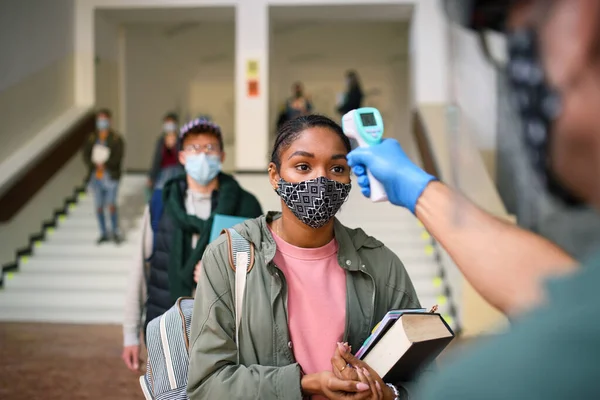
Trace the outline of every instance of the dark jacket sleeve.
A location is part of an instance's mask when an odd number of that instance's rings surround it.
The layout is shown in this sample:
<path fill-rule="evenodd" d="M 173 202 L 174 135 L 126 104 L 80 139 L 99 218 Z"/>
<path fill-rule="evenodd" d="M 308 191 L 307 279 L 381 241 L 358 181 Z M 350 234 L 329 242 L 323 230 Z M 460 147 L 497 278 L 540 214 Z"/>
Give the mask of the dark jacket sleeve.
<path fill-rule="evenodd" d="M 156 143 L 154 154 L 151 167 L 149 174 L 149 178 L 154 184 L 157 179 L 160 172 L 160 168 L 162 161 L 162 151 L 164 144 L 164 137 L 161 136 Z"/>
<path fill-rule="evenodd" d="M 110 147 L 110 155 L 108 160 L 106 163 L 106 168 L 111 171 L 114 176 L 112 177 L 120 176 L 121 166 L 123 156 L 124 152 L 124 141 L 121 135 L 115 134 L 115 137 Z"/>
<path fill-rule="evenodd" d="M 239 204 L 238 215 L 243 217 L 254 218 L 261 216 L 263 213 L 262 208 L 259 202 L 254 195 L 248 192 L 244 191 L 243 194 L 242 199 Z"/>
<path fill-rule="evenodd" d="M 92 150 L 94 145 L 94 133 L 90 133 L 84 145 L 83 150 L 83 160 L 86 166 L 91 170 L 94 166 L 91 159 Z"/>
<path fill-rule="evenodd" d="M 360 108 L 362 103 L 363 95 L 362 91 L 358 88 L 353 88 L 346 95 L 344 103 L 338 108 L 338 112 L 343 115 L 355 109 Z"/>

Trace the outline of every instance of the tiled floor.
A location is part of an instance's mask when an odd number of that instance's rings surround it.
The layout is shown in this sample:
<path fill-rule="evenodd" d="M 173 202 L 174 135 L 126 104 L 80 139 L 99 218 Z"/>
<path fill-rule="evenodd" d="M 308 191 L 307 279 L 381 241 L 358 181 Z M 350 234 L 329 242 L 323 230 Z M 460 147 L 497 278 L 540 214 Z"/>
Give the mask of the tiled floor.
<path fill-rule="evenodd" d="M 143 398 L 138 382 L 139 374 L 128 371 L 120 358 L 122 347 L 120 326 L 96 325 L 15 324 L 1 323 L 0 328 L 0 399 L 8 400 L 109 399 L 127 400 Z"/>
<path fill-rule="evenodd" d="M 104 325 L 19 324 L 0 323 L 0 400 L 61 400 L 65 399 L 90 400 L 94 399 L 138 400 L 143 398 L 138 382 L 139 373 L 134 373 L 127 370 L 121 360 L 121 326 Z M 465 340 L 457 339 L 452 347 L 460 353 L 464 351 Z M 453 358 L 443 354 L 440 358 L 442 365 Z M 448 349 L 447 353 L 454 353 Z"/>

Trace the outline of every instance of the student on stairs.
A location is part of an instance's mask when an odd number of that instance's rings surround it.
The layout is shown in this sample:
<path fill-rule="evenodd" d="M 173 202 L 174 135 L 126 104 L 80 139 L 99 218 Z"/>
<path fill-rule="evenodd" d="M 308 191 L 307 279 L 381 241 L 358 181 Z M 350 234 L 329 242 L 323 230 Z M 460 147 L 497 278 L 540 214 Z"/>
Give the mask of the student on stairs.
<path fill-rule="evenodd" d="M 178 297 L 194 295 L 194 275 L 200 267 L 200 260 L 208 243 L 214 214 L 255 218 L 262 214 L 261 206 L 255 197 L 243 189 L 233 177 L 221 172 L 221 166 L 225 156 L 221 130 L 219 126 L 205 119 L 197 119 L 181 127 L 179 143 L 179 160 L 185 167 L 186 174 L 174 178 L 166 183 L 162 189 L 156 189 L 143 217 L 143 229 L 139 252 L 135 255 L 126 297 L 125 318 L 123 325 L 124 343 L 122 358 L 129 369 L 135 370 L 139 369 L 139 340 L 144 308 L 146 312 L 144 331 L 149 321 L 161 315 L 173 305 Z M 146 262 L 150 268 L 145 268 Z"/>
<path fill-rule="evenodd" d="M 96 243 L 100 244 L 109 241 L 105 218 L 105 209 L 109 208 L 112 231 L 112 238 L 118 245 L 122 241 L 118 218 L 117 205 L 117 197 L 121 172 L 121 168 L 124 151 L 124 139 L 111 128 L 111 111 L 107 109 L 102 109 L 97 114 L 96 124 L 97 130 L 90 134 L 83 151 L 84 161 L 88 168 L 90 186 L 94 194 L 95 203 L 100 232 L 100 237 Z"/>

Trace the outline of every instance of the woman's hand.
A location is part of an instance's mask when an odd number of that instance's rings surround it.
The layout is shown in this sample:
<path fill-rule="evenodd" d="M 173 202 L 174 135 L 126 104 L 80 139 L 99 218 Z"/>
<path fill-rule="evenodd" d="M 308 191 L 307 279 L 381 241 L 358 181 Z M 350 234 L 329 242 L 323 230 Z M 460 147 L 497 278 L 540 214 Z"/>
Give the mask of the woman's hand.
<path fill-rule="evenodd" d="M 308 396 L 315 395 L 321 395 L 333 400 L 366 400 L 371 399 L 371 389 L 368 380 L 358 381 L 343 380 L 338 378 L 330 371 L 324 371 L 319 373 L 304 375 L 301 380 L 301 384 L 303 393 Z"/>
<path fill-rule="evenodd" d="M 367 398 L 370 400 L 393 400 L 395 396 L 389 397 L 390 388 L 386 385 L 382 381 L 377 374 L 373 377 L 367 368 L 357 368 L 356 371 L 360 378 L 361 382 L 365 383 L 369 385 L 371 396 Z"/>
<path fill-rule="evenodd" d="M 345 380 L 358 381 L 369 384 L 370 390 L 372 397 L 366 397 L 369 399 L 375 399 L 394 400 L 395 396 L 392 390 L 386 385 L 378 374 L 365 362 L 356 358 L 351 352 L 351 347 L 346 343 L 339 343 L 331 360 L 332 364 L 332 369 L 336 377 Z"/>
<path fill-rule="evenodd" d="M 342 357 L 342 353 L 351 352 L 351 347 L 346 343 L 338 343 L 337 347 L 331 360 L 333 374 L 340 379 L 349 380 L 359 381 L 360 379 L 357 372 L 355 368 L 351 365 Z"/>
<path fill-rule="evenodd" d="M 195 267 L 193 277 L 195 283 L 198 283 L 201 273 L 202 262 L 200 260 Z"/>

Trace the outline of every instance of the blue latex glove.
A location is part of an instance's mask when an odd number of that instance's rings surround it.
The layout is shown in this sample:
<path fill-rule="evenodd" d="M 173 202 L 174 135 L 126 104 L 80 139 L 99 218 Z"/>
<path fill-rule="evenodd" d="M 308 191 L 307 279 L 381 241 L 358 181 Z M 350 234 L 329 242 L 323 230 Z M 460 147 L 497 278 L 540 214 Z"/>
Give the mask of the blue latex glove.
<path fill-rule="evenodd" d="M 366 197 L 370 197 L 370 185 L 366 170 L 371 172 L 374 177 L 383 184 L 389 200 L 393 204 L 407 208 L 414 213 L 417 202 L 427 184 L 436 178 L 424 171 L 410 160 L 397 141 L 393 139 L 387 139 L 378 145 L 356 149 L 348 154 L 348 163 L 352 168 L 362 192 Z"/>

